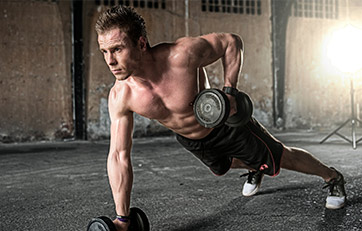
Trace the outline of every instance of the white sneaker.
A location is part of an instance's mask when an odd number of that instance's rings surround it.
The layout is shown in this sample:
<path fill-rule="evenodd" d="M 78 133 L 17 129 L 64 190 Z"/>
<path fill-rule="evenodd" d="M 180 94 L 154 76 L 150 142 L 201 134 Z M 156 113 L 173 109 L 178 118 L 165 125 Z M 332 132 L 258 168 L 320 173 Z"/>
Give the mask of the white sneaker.
<path fill-rule="evenodd" d="M 346 199 L 346 197 L 344 196 L 340 197 L 332 196 L 328 196 L 326 199 L 326 208 L 331 209 L 339 209 L 343 207 L 344 207 Z"/>
<path fill-rule="evenodd" d="M 262 179 L 264 175 L 261 171 L 257 171 L 257 172 L 250 171 L 249 173 L 245 174 L 244 174 L 240 177 L 248 175 L 248 179 L 243 186 L 242 195 L 247 197 L 255 195 L 258 191 L 260 187 Z"/>
<path fill-rule="evenodd" d="M 324 188 L 329 188 L 329 194 L 326 199 L 326 208 L 331 209 L 339 209 L 345 206 L 346 198 L 346 194 L 344 185 L 345 183 L 343 175 L 339 172 L 333 168 L 332 169 L 336 171 L 338 175 L 337 178 L 335 178 L 326 183 L 326 186 L 322 187 Z"/>

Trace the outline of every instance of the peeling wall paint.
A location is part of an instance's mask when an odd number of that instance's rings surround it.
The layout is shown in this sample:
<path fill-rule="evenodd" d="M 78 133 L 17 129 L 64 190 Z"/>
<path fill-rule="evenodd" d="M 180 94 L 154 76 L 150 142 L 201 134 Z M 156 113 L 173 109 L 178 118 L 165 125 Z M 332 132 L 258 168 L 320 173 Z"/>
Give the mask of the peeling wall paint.
<path fill-rule="evenodd" d="M 0 28 L 2 32 L 2 38 L 0 42 L 0 142 L 68 139 L 74 135 L 71 75 L 71 0 L 47 1 L 6 0 L 0 2 Z M 351 113 L 349 86 L 348 79 L 342 78 L 339 72 L 326 65 L 322 58 L 324 37 L 344 22 L 345 1 L 340 1 L 340 20 L 328 20 L 308 18 L 290 18 L 287 31 L 284 110 L 285 116 L 276 120 L 277 126 L 283 125 L 287 128 L 325 128 L 330 129 L 349 118 Z M 254 102 L 254 116 L 267 127 L 273 127 L 273 85 L 271 39 L 270 0 L 262 1 L 262 15 L 228 14 L 202 11 L 200 1 L 189 1 L 187 29 L 190 37 L 213 32 L 231 32 L 241 36 L 245 44 L 245 57 L 243 69 L 239 77 L 238 88 L 249 94 Z M 107 104 L 108 93 L 113 85 L 114 78 L 108 69 L 98 48 L 97 39 L 94 29 L 95 22 L 99 14 L 105 7 L 95 5 L 94 1 L 84 1 L 84 24 L 83 28 L 84 40 L 84 72 L 86 96 L 86 123 L 88 139 L 108 138 L 110 125 Z M 151 45 L 166 41 L 174 41 L 186 34 L 184 1 L 167 1 L 167 10 L 135 9 L 145 18 Z M 136 137 L 171 133 L 156 121 L 147 119 L 135 114 L 134 133 Z M 206 68 L 212 87 L 222 88 L 223 84 L 223 70 L 220 60 Z M 362 28 L 362 5 L 360 1 L 350 0 L 350 22 Z M 362 73 L 357 73 L 355 102 L 362 104 Z M 356 115 L 361 115 L 361 105 Z"/>

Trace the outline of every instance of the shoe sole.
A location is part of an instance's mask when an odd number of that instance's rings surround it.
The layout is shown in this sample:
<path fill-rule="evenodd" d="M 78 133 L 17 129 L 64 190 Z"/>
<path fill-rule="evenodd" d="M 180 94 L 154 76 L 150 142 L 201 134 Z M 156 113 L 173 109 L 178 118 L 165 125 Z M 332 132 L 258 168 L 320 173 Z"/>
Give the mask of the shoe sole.
<path fill-rule="evenodd" d="M 345 203 L 340 206 L 327 205 L 327 203 L 325 207 L 328 209 L 335 210 L 343 208 L 345 205 Z"/>
<path fill-rule="evenodd" d="M 338 206 L 336 206 L 331 204 L 327 204 L 324 206 L 328 209 L 335 210 L 343 208 L 345 205 L 345 201 L 344 203 Z"/>
<path fill-rule="evenodd" d="M 329 209 L 334 210 L 339 209 L 344 207 L 346 203 L 346 199 L 347 200 L 345 196 L 343 197 L 339 197 L 333 198 L 335 197 L 329 197 L 327 198 L 325 206 L 328 210 Z M 331 203 L 328 203 L 329 200 L 328 199 L 330 199 L 330 202 L 333 202 Z M 338 203 L 339 202 L 341 203 Z"/>

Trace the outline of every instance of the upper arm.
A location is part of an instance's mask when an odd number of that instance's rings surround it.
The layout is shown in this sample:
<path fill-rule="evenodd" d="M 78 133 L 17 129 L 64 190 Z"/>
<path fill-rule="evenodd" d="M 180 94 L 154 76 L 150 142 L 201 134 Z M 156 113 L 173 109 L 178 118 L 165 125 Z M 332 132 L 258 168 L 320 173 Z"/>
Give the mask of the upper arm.
<path fill-rule="evenodd" d="M 110 149 L 110 153 L 122 153 L 124 154 L 123 158 L 129 157 L 131 149 L 132 144 L 133 122 L 133 113 L 129 110 L 125 101 L 125 91 L 117 91 L 113 88 L 110 92 L 108 104 L 109 112 L 111 120 L 111 130 Z"/>

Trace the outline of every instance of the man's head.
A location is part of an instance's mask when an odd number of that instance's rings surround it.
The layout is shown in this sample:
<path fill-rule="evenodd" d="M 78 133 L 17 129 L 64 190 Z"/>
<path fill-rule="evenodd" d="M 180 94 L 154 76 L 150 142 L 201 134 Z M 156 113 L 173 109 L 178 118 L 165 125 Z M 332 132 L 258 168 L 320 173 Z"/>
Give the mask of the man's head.
<path fill-rule="evenodd" d="M 147 42 L 147 34 L 144 19 L 138 14 L 137 14 L 133 8 L 118 5 L 111 8 L 102 13 L 97 20 L 95 28 L 98 35 L 104 34 L 106 32 L 112 29 L 119 28 L 121 32 L 125 32 L 132 41 L 134 45 L 136 45 L 140 37 L 144 37 Z"/>
<path fill-rule="evenodd" d="M 116 6 L 109 9 L 101 14 L 96 24 L 96 29 L 98 36 L 99 47 L 109 68 L 116 78 L 118 80 L 124 80 L 131 76 L 139 73 L 143 56 L 149 47 L 146 36 L 145 23 L 142 17 L 135 12 L 131 7 Z"/>

